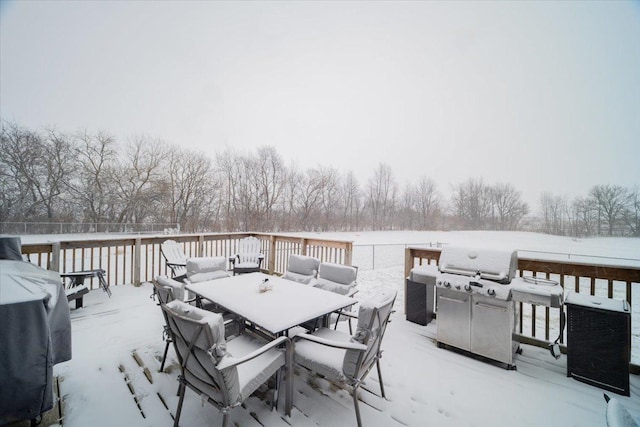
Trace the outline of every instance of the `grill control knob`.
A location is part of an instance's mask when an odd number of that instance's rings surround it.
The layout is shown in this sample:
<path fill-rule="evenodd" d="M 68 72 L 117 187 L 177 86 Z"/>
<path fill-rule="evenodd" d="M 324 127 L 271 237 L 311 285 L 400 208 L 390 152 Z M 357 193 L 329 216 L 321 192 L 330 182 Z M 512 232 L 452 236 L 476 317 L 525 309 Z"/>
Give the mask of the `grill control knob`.
<path fill-rule="evenodd" d="M 493 296 L 497 295 L 496 294 L 495 290 L 493 288 L 489 288 L 487 291 L 488 295 Z"/>
<path fill-rule="evenodd" d="M 472 290 L 471 285 L 467 284 L 464 287 L 464 288 L 467 292 L 471 292 Z"/>
<path fill-rule="evenodd" d="M 449 288 L 451 287 L 451 283 L 447 281 L 444 282 L 444 286 L 445 288 Z"/>
<path fill-rule="evenodd" d="M 458 290 L 462 289 L 461 288 L 461 287 L 459 284 L 454 287 Z"/>
<path fill-rule="evenodd" d="M 442 286 L 443 285 L 443 281 L 442 280 L 438 280 L 437 283 L 438 286 Z"/>

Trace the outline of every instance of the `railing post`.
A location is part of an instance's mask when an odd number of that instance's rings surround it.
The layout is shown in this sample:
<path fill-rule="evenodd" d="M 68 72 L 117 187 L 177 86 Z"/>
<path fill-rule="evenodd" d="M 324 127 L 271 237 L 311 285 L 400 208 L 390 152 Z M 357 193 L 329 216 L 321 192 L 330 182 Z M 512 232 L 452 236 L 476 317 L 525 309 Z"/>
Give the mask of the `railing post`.
<path fill-rule="evenodd" d="M 301 248 L 301 255 L 307 256 L 307 239 L 303 238 L 300 240 Z"/>
<path fill-rule="evenodd" d="M 406 248 L 405 251 L 405 255 L 404 278 L 406 278 L 409 276 L 410 272 L 413 267 L 413 258 L 412 249 L 410 248 Z"/>
<path fill-rule="evenodd" d="M 276 236 L 274 235 L 270 235 L 270 246 L 269 255 L 268 266 L 269 274 L 272 276 L 275 270 L 276 254 Z"/>
<path fill-rule="evenodd" d="M 353 244 L 353 242 L 346 242 L 345 255 L 344 265 L 352 265 Z"/>
<path fill-rule="evenodd" d="M 53 242 L 51 248 L 51 253 L 50 262 L 48 266 L 47 265 L 47 269 L 58 272 L 60 271 L 60 249 L 61 247 L 60 242 Z"/>
<path fill-rule="evenodd" d="M 134 252 L 134 256 L 132 272 L 132 284 L 135 286 L 139 286 L 141 282 L 141 238 L 139 237 L 135 239 Z"/>
<path fill-rule="evenodd" d="M 375 250 L 376 244 L 372 245 L 372 270 L 375 270 Z"/>
<path fill-rule="evenodd" d="M 406 278 L 409 277 L 410 272 L 413 267 L 413 263 L 414 261 L 413 256 L 412 249 L 407 247 L 405 250 L 405 255 L 404 259 L 405 261 L 403 282 L 405 299 L 404 297 L 404 310 L 406 314 L 407 312 L 407 283 Z"/>
<path fill-rule="evenodd" d="M 198 237 L 197 257 L 201 257 L 205 256 L 204 251 L 204 236 L 205 235 L 201 234 Z"/>

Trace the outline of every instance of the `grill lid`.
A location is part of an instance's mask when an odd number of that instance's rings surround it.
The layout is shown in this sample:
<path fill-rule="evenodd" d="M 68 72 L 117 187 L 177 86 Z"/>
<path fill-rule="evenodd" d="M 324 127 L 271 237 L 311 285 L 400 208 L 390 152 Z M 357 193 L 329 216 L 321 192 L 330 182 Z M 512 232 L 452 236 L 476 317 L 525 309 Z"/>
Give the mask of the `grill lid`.
<path fill-rule="evenodd" d="M 511 251 L 469 248 L 463 247 L 448 247 L 443 248 L 440 256 L 439 265 L 440 272 L 470 276 L 475 276 L 479 273 L 481 278 L 506 284 L 510 283 L 515 274 L 517 267 L 517 251 Z"/>

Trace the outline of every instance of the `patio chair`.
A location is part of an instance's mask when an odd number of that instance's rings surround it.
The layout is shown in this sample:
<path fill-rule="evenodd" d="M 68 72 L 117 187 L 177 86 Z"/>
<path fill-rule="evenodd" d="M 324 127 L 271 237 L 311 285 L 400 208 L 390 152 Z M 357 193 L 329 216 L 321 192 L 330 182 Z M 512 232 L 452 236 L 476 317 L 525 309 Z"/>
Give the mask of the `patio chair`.
<path fill-rule="evenodd" d="M 187 259 L 186 264 L 186 282 L 194 283 L 219 279 L 222 278 L 230 277 L 230 275 L 226 269 L 226 257 L 197 257 Z"/>
<path fill-rule="evenodd" d="M 340 264 L 324 262 L 320 264 L 317 278 L 313 284 L 316 287 L 326 290 L 344 295 L 351 296 L 355 295 L 357 291 L 356 287 L 357 267 L 344 265 Z"/>
<path fill-rule="evenodd" d="M 153 282 L 154 288 L 154 296 L 158 296 L 158 305 L 165 305 L 172 301 L 177 300 L 189 303 L 195 302 L 200 308 L 204 308 L 211 311 L 216 311 L 217 307 L 209 306 L 203 307 L 201 302 L 194 298 L 185 300 L 185 296 L 188 292 L 184 287 L 185 284 L 177 281 L 166 276 L 157 276 Z M 163 371 L 170 344 L 172 341 L 167 320 L 165 315 L 165 326 L 163 332 L 163 339 L 166 343 L 159 372 Z M 231 316 L 225 316 L 226 326 L 229 329 Z"/>
<path fill-rule="evenodd" d="M 158 304 L 162 307 L 175 299 L 173 291 L 174 287 L 167 281 L 172 279 L 160 276 L 153 281 L 154 289 L 154 295 L 158 297 Z M 166 343 L 161 362 L 159 372 L 163 372 L 169 347 L 172 342 L 169 324 L 166 314 L 163 309 L 163 316 L 165 320 L 165 324 L 163 330 L 163 339 Z"/>
<path fill-rule="evenodd" d="M 160 249 L 162 254 L 165 259 L 166 264 L 171 270 L 173 279 L 180 280 L 186 278 L 186 266 L 187 258 L 180 244 L 173 240 L 166 240 L 161 245 Z"/>
<path fill-rule="evenodd" d="M 228 259 L 232 267 L 233 275 L 246 273 L 257 272 L 261 271 L 261 266 L 264 256 L 261 252 L 261 247 L 260 240 L 255 237 L 251 236 L 239 240 L 238 247 L 238 253 Z"/>
<path fill-rule="evenodd" d="M 290 340 L 283 336 L 267 343 L 249 334 L 243 334 L 230 341 L 225 340 L 222 316 L 191 306 L 180 301 L 174 301 L 162 307 L 166 313 L 181 368 L 178 405 L 176 412 L 174 426 L 178 426 L 187 387 L 195 392 L 199 400 L 206 401 L 219 409 L 223 414 L 223 426 L 227 426 L 230 410 L 241 404 L 260 386 L 276 373 L 276 393 L 272 402 L 275 405 L 279 383 L 283 374 L 286 380 L 285 395 L 286 415 L 290 415 L 292 391 L 291 353 Z"/>
<path fill-rule="evenodd" d="M 360 303 L 356 333 L 352 336 L 342 332 L 326 328 L 322 328 L 311 334 L 299 334 L 294 337 L 294 363 L 318 374 L 336 385 L 346 386 L 351 392 L 354 404 L 358 426 L 362 426 L 357 394 L 359 388 L 372 368 L 376 364 L 381 393 L 381 397 L 386 398 L 381 374 L 380 359 L 382 355 L 381 344 L 397 293 L 383 293 L 374 298 L 366 300 Z"/>
<path fill-rule="evenodd" d="M 184 287 L 184 283 L 179 282 L 166 276 L 157 276 L 153 282 L 154 288 L 154 296 L 158 296 L 158 305 L 163 306 L 174 300 L 184 301 L 190 303 L 195 301 L 199 308 L 203 308 L 207 310 L 217 312 L 218 306 L 208 305 L 203 306 L 201 302 L 195 299 L 185 300 L 185 296 L 188 292 Z M 167 319 L 165 314 L 165 324 L 163 332 L 163 339 L 166 343 L 159 372 L 163 371 L 170 344 L 172 341 Z M 236 324 L 230 322 L 235 319 L 227 313 L 219 313 L 224 315 L 225 321 L 225 325 L 227 329 L 227 334 L 239 333 L 239 329 L 230 329 Z"/>
<path fill-rule="evenodd" d="M 188 258 L 186 265 L 186 277 L 184 280 L 185 284 L 216 280 L 231 277 L 226 268 L 226 257 L 199 257 L 197 258 Z M 211 311 L 219 312 L 225 314 L 229 314 L 213 302 L 203 299 L 196 295 L 195 298 L 196 306 Z M 187 290 L 190 295 L 192 294 Z"/>
<path fill-rule="evenodd" d="M 333 263 L 322 263 L 319 268 L 318 277 L 314 282 L 314 286 L 322 289 L 352 297 L 358 292 L 356 279 L 358 268 L 355 266 L 350 266 Z M 344 314 L 349 312 L 349 309 L 345 309 L 340 312 L 330 316 L 329 323 L 335 323 L 334 329 L 337 329 L 338 322 L 348 320 L 350 334 L 352 332 L 351 317 Z"/>
<path fill-rule="evenodd" d="M 282 278 L 298 282 L 304 284 L 309 284 L 316 278 L 320 263 L 319 259 L 313 257 L 294 254 L 290 254 L 288 260 L 287 269 Z"/>

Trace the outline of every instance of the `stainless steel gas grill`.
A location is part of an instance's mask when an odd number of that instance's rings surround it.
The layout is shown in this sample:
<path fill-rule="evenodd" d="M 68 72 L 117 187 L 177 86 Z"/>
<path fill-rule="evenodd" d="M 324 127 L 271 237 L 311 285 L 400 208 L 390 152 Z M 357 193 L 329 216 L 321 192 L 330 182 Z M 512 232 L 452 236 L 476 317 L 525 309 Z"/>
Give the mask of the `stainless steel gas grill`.
<path fill-rule="evenodd" d="M 519 320 L 517 308 L 512 299 L 512 283 L 517 267 L 517 253 L 508 251 L 483 250 L 467 248 L 447 247 L 441 253 L 436 281 L 437 321 L 437 339 L 439 347 L 452 346 L 506 364 L 508 369 L 515 369 L 513 358 L 519 347 L 518 343 L 512 339 Z"/>

